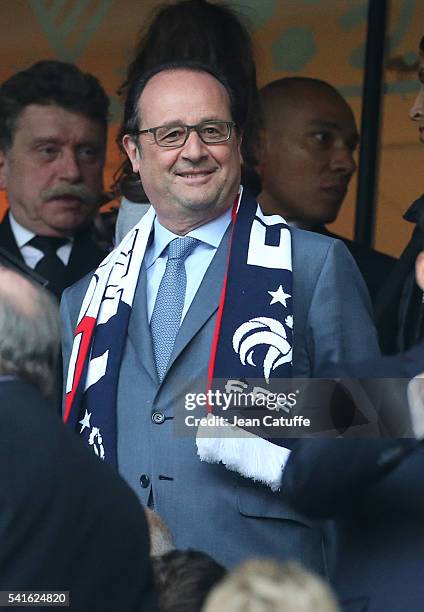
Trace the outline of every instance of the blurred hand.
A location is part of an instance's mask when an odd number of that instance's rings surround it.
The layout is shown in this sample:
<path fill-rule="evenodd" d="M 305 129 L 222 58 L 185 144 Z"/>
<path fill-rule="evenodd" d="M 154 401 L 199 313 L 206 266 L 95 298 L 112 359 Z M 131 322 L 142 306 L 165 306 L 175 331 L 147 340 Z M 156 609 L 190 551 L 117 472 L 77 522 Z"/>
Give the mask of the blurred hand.
<path fill-rule="evenodd" d="M 424 440 L 424 373 L 411 380 L 408 384 L 407 393 L 410 419 L 412 428 L 414 435 L 417 440 Z"/>
<path fill-rule="evenodd" d="M 424 251 L 421 251 L 417 257 L 416 259 L 415 266 L 415 273 L 416 281 L 420 288 L 424 291 Z"/>

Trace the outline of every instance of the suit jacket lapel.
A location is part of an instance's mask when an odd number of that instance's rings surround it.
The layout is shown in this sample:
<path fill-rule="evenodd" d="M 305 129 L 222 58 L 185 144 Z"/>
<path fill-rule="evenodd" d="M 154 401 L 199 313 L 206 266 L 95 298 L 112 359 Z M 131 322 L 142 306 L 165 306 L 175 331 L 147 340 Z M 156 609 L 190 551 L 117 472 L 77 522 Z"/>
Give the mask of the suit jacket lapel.
<path fill-rule="evenodd" d="M 413 268 L 415 259 L 422 248 L 422 235 L 416 228 L 411 240 L 404 252 L 396 263 L 390 276 L 377 297 L 374 308 L 376 326 L 378 331 L 381 350 L 385 353 L 393 353 L 398 351 L 397 334 L 393 331 L 398 329 L 399 325 L 402 329 L 398 335 L 404 340 L 405 319 L 399 323 L 399 312 L 401 307 L 402 291 L 406 278 Z M 408 305 L 404 303 L 404 312 L 408 313 Z"/>
<path fill-rule="evenodd" d="M 218 309 L 222 286 L 227 264 L 230 232 L 230 226 L 221 242 L 217 251 L 207 271 L 179 330 L 168 366 L 168 371 L 176 359 L 199 330 Z M 147 276 L 145 266 L 143 262 L 138 281 L 128 328 L 128 339 L 133 345 L 140 362 L 156 384 L 159 384 L 154 358 L 150 328 L 147 315 Z"/>
<path fill-rule="evenodd" d="M 199 331 L 201 328 L 218 309 L 224 277 L 226 270 L 228 258 L 228 251 L 231 225 L 229 226 L 210 265 L 207 270 L 200 286 L 188 310 L 178 333 L 168 366 L 167 371 L 171 368 L 173 363 L 191 340 Z"/>
<path fill-rule="evenodd" d="M 67 286 L 71 285 L 91 271 L 98 267 L 101 261 L 106 257 L 107 253 L 98 247 L 91 236 L 91 227 L 76 234 L 69 262 L 66 268 L 66 276 Z"/>
<path fill-rule="evenodd" d="M 7 251 L 21 262 L 25 262 L 18 247 L 12 231 L 9 219 L 9 215 L 7 212 L 0 224 L 0 246 Z"/>
<path fill-rule="evenodd" d="M 406 276 L 410 272 L 416 257 L 422 248 L 422 238 L 419 232 L 415 230 L 411 240 L 400 258 L 396 263 L 394 268 L 387 282 L 381 291 L 376 301 L 375 310 L 377 320 L 382 316 L 384 312 L 396 302 L 398 303 L 403 284 Z"/>
<path fill-rule="evenodd" d="M 147 276 L 144 261 L 141 268 L 134 298 L 133 305 L 128 328 L 128 339 L 133 345 L 136 353 L 142 365 L 149 374 L 154 382 L 158 383 L 158 377 L 153 352 L 151 334 L 147 314 Z"/>

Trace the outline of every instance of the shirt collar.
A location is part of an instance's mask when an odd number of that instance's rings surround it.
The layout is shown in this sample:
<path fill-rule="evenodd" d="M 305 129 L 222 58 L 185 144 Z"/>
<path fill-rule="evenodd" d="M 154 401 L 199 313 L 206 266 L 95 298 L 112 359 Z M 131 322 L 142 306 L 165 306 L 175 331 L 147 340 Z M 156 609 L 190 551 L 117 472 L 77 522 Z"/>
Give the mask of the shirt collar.
<path fill-rule="evenodd" d="M 9 219 L 11 228 L 15 238 L 15 240 L 19 249 L 26 245 L 30 240 L 36 236 L 36 234 L 28 229 L 24 227 L 19 223 L 15 219 L 10 209 L 9 210 Z M 73 236 L 71 237 L 66 237 L 69 242 L 65 244 L 72 244 L 74 240 Z"/>
<path fill-rule="evenodd" d="M 224 235 L 231 220 L 232 206 L 223 213 L 223 214 L 209 222 L 189 232 L 187 236 L 195 238 L 201 242 L 215 249 L 217 249 Z M 160 224 L 156 216 L 154 223 L 154 236 L 151 248 L 146 254 L 146 267 L 149 268 L 164 251 L 168 245 L 173 239 L 181 237 L 175 234 Z"/>
<path fill-rule="evenodd" d="M 31 239 L 35 237 L 36 234 L 27 229 L 17 222 L 12 213 L 9 209 L 9 217 L 10 225 L 16 241 L 18 247 L 21 248 L 28 243 Z"/>

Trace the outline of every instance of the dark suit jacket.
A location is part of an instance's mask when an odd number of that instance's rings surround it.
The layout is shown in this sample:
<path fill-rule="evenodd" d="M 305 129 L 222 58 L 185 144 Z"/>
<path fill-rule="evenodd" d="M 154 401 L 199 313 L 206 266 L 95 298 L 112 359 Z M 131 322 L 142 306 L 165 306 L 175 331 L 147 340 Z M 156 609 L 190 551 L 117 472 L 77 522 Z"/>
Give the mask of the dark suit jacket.
<path fill-rule="evenodd" d="M 316 376 L 327 377 L 349 377 L 375 379 L 410 379 L 424 372 L 424 341 L 421 341 L 406 352 L 360 362 L 351 363 L 345 366 L 341 366 L 338 364 L 330 364 L 326 369 L 322 369 Z"/>
<path fill-rule="evenodd" d="M 75 235 L 74 242 L 69 262 L 66 268 L 66 287 L 68 287 L 80 279 L 86 274 L 97 267 L 107 254 L 106 252 L 99 248 L 92 238 L 92 233 L 91 226 L 81 231 Z M 8 214 L 6 214 L 0 224 L 0 247 L 4 249 L 21 262 L 25 262 L 17 245 L 11 228 Z"/>
<path fill-rule="evenodd" d="M 422 294 L 415 282 L 415 259 L 424 246 L 424 235 L 417 225 L 409 242 L 382 288 L 375 302 L 375 317 L 381 349 L 384 354 L 391 354 L 408 349 L 415 343 L 414 328 L 417 322 L 417 315 L 412 311 L 414 299 L 420 303 Z M 424 195 L 415 201 L 404 215 L 404 219 L 416 224 L 424 212 Z"/>
<path fill-rule="evenodd" d="M 419 444 L 413 439 L 316 439 L 312 440 L 302 439 L 297 441 L 284 473 L 282 489 L 286 498 L 298 510 L 313 518 L 329 519 L 326 524 L 327 555 L 330 577 L 346 611 L 360 611 L 385 612 L 390 611 L 415 612 L 424 608 L 424 570 L 422 562 L 422 551 L 424 544 L 424 455 Z M 424 348 L 420 344 L 410 353 L 368 364 L 368 373 L 372 367 L 381 374 L 415 374 L 424 361 Z M 364 365 L 350 367 L 350 375 L 364 375 Z M 398 406 L 399 410 L 407 410 L 405 401 Z"/>
<path fill-rule="evenodd" d="M 374 303 L 383 284 L 391 273 L 396 263 L 396 259 L 390 256 L 370 248 L 362 246 L 356 242 L 332 233 L 324 226 L 317 226 L 314 231 L 333 238 L 339 239 L 343 242 L 350 252 L 363 276 L 372 300 Z"/>
<path fill-rule="evenodd" d="M 152 590 L 148 532 L 143 510 L 134 494 L 114 472 L 84 447 L 76 435 L 64 426 L 35 388 L 21 380 L 0 380 L 0 590 L 70 590 L 71 611 L 137 612 L 150 610 Z"/>

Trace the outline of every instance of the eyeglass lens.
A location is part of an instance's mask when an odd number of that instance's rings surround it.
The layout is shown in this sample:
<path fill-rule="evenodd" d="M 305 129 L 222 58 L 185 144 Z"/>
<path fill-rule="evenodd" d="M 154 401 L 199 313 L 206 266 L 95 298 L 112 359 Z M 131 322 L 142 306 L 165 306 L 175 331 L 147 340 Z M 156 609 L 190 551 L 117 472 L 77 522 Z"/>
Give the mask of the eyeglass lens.
<path fill-rule="evenodd" d="M 188 132 L 192 130 L 196 131 L 204 143 L 218 143 L 223 142 L 229 138 L 231 124 L 226 122 L 214 122 L 212 121 L 199 124 L 191 127 L 182 125 L 166 126 L 162 126 L 156 129 L 156 141 L 161 146 L 177 146 L 183 144 L 188 136 Z"/>

